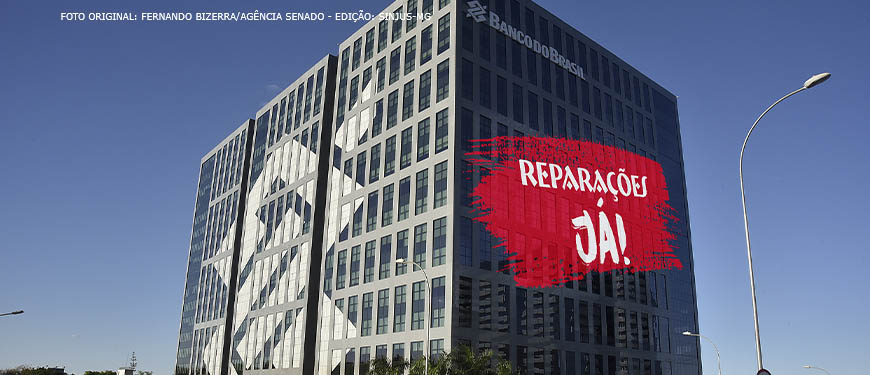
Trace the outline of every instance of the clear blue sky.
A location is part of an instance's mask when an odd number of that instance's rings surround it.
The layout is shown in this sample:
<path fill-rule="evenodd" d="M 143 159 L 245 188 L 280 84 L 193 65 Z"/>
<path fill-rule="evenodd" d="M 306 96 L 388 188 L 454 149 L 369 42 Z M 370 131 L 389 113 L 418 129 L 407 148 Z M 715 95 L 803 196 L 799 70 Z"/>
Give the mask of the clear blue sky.
<path fill-rule="evenodd" d="M 168 375 L 173 367 L 199 158 L 309 65 L 328 53 L 358 25 L 350 22 L 284 23 L 61 23 L 59 11 L 126 10 L 170 10 L 353 11 L 361 6 L 350 1 L 309 2 L 292 9 L 287 2 L 194 2 L 152 1 L 145 7 L 116 5 L 117 1 L 57 2 L 1 0 L 0 11 L 0 311 L 25 309 L 25 315 L 0 318 L 0 369 L 22 364 L 63 366 L 80 375 L 84 370 L 117 368 L 135 350 L 142 368 Z M 720 345 L 725 375 L 755 373 L 754 343 L 736 161 L 746 129 L 764 108 L 817 72 L 832 71 L 833 79 L 782 104 L 766 117 L 749 145 L 746 171 L 766 365 L 776 374 L 813 374 L 799 367 L 808 362 L 828 369 L 835 375 L 865 375 L 870 344 L 867 241 L 868 179 L 868 46 L 870 6 L 865 2 L 769 1 L 683 2 L 545 1 L 541 4 L 678 95 L 684 146 L 701 330 Z M 705 375 L 715 374 L 715 354 L 702 342 Z M 379 0 L 362 8 L 377 12 L 388 2 Z"/>

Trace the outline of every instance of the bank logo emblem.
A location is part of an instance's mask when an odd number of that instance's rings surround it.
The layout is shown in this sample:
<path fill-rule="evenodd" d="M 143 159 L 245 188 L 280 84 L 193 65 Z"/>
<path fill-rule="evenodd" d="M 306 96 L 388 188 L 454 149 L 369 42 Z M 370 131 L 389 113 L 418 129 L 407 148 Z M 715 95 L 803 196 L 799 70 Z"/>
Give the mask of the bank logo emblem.
<path fill-rule="evenodd" d="M 467 2 L 468 7 L 467 12 L 467 17 L 471 17 L 477 22 L 486 22 L 486 7 L 482 5 L 476 0 L 472 0 Z"/>

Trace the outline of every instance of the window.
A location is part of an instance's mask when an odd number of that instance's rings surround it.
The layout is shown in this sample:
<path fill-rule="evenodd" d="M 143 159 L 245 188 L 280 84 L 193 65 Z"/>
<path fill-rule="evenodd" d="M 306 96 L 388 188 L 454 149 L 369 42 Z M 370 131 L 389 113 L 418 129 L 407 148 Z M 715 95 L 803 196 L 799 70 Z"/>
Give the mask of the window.
<path fill-rule="evenodd" d="M 424 64 L 430 60 L 432 56 L 432 26 L 430 25 L 424 29 L 421 33 L 421 40 L 420 61 L 420 65 Z"/>
<path fill-rule="evenodd" d="M 445 60 L 438 64 L 437 69 L 436 103 L 444 99 L 449 95 L 449 60 Z"/>
<path fill-rule="evenodd" d="M 358 202 L 357 207 L 354 212 L 353 217 L 352 232 L 352 236 L 355 237 L 361 235 L 362 231 L 363 210 L 362 203 L 362 198 L 359 198 L 356 203 Z"/>
<path fill-rule="evenodd" d="M 400 170 L 410 166 L 411 162 L 412 138 L 413 127 L 408 127 L 401 132 L 401 138 L 400 161 Z"/>
<path fill-rule="evenodd" d="M 391 136 L 386 140 L 385 145 L 385 156 L 384 173 L 384 177 L 390 176 L 394 173 L 395 169 L 395 156 L 396 140 L 396 136 Z"/>
<path fill-rule="evenodd" d="M 496 33 L 496 48 L 495 46 L 496 52 L 496 65 L 502 69 L 507 69 L 506 56 L 506 37 L 500 33 Z"/>
<path fill-rule="evenodd" d="M 467 266 L 472 266 L 472 249 L 473 245 L 472 230 L 471 231 L 472 225 L 471 219 L 463 216 L 459 216 L 458 219 L 460 223 L 457 228 L 459 232 L 458 237 L 458 249 L 460 264 Z M 463 161 L 464 165 L 469 162 Z"/>
<path fill-rule="evenodd" d="M 390 56 L 389 71 L 390 69 L 389 76 L 389 84 L 393 84 L 398 80 L 400 72 L 400 63 L 401 47 L 398 47 L 391 52 Z"/>
<path fill-rule="evenodd" d="M 506 79 L 498 75 L 496 81 L 497 85 L 496 89 L 497 97 L 497 109 L 498 113 L 504 116 L 508 116 L 507 107 L 507 84 Z"/>
<path fill-rule="evenodd" d="M 419 101 L 419 106 L 418 111 L 422 111 L 430 107 L 431 89 L 431 70 L 427 70 L 427 71 L 420 75 Z"/>
<path fill-rule="evenodd" d="M 375 104 L 374 109 L 374 113 L 371 133 L 373 138 L 381 134 L 383 122 L 383 99 L 379 99 Z"/>
<path fill-rule="evenodd" d="M 417 0 L 408 0 L 407 5 L 407 13 L 411 15 L 408 19 L 406 23 L 406 31 L 409 31 L 415 27 L 417 19 L 416 17 L 417 11 Z"/>
<path fill-rule="evenodd" d="M 386 62 L 385 58 L 380 58 L 376 64 L 377 77 L 377 81 L 376 92 L 380 92 L 384 89 L 385 85 L 386 71 Z"/>
<path fill-rule="evenodd" d="M 523 108 L 523 88 L 517 84 L 513 84 L 513 119 L 518 123 L 522 124 L 524 119 Z"/>
<path fill-rule="evenodd" d="M 378 30 L 378 47 L 377 49 L 379 53 L 387 46 L 388 21 L 386 19 L 379 21 Z"/>
<path fill-rule="evenodd" d="M 373 57 L 374 45 L 374 39 L 375 29 L 373 28 L 366 32 L 365 43 L 365 54 L 364 61 L 368 61 Z"/>
<path fill-rule="evenodd" d="M 376 329 L 376 334 L 383 334 L 387 333 L 388 316 L 389 300 L 389 289 L 378 290 L 377 324 Z M 386 351 L 385 347 L 383 351 Z"/>
<path fill-rule="evenodd" d="M 388 94 L 387 115 L 387 131 L 393 127 L 397 124 L 398 110 L 398 102 L 399 90 L 397 89 Z"/>
<path fill-rule="evenodd" d="M 394 287 L 394 305 L 393 328 L 393 332 L 403 332 L 405 329 L 406 305 L 406 286 L 404 285 Z"/>
<path fill-rule="evenodd" d="M 378 192 L 374 191 L 368 195 L 368 205 L 367 218 L 366 233 L 371 232 L 377 228 Z"/>
<path fill-rule="evenodd" d="M 438 208 L 445 205 L 447 200 L 447 181 L 448 177 L 447 170 L 447 162 L 445 161 L 440 163 L 435 166 L 435 183 L 434 187 L 435 191 L 434 198 L 434 203 L 433 207 Z"/>
<path fill-rule="evenodd" d="M 360 65 L 362 45 L 362 38 L 360 37 L 354 41 L 353 46 L 352 69 L 353 70 L 357 69 Z"/>
<path fill-rule="evenodd" d="M 414 105 L 414 82 L 413 80 L 406 83 L 403 88 L 402 119 L 403 121 L 406 120 L 412 116 L 414 111 L 413 109 Z"/>
<path fill-rule="evenodd" d="M 360 247 L 361 246 L 357 245 L 352 248 L 351 252 L 351 256 L 350 277 L 349 286 L 354 286 L 359 284 L 360 257 Z"/>
<path fill-rule="evenodd" d="M 369 183 L 372 183 L 378 181 L 380 172 L 380 165 L 381 163 L 380 158 L 381 144 L 377 144 L 372 147 L 371 152 L 371 158 L 369 168 Z"/>
<path fill-rule="evenodd" d="M 365 337 L 371 335 L 372 314 L 373 292 L 363 294 L 362 313 L 361 336 Z"/>
<path fill-rule="evenodd" d="M 417 144 L 417 161 L 419 162 L 428 158 L 429 154 L 429 126 L 430 121 L 428 117 L 418 123 L 417 128 L 418 139 Z"/>
<path fill-rule="evenodd" d="M 407 219 L 409 214 L 410 194 L 410 177 L 404 177 L 399 183 L 399 198 L 398 221 L 401 221 Z"/>
<path fill-rule="evenodd" d="M 392 235 L 388 235 L 381 238 L 380 260 L 379 267 L 379 280 L 385 279 L 390 276 L 390 266 L 392 262 L 391 256 L 392 252 Z"/>
<path fill-rule="evenodd" d="M 382 219 L 382 227 L 392 224 L 393 210 L 393 205 L 394 185 L 390 184 L 383 188 L 383 196 Z"/>
<path fill-rule="evenodd" d="M 435 152 L 436 154 L 447 149 L 448 147 L 448 109 L 444 109 L 436 114 L 435 144 Z"/>
<path fill-rule="evenodd" d="M 397 233 L 397 238 L 396 259 L 403 259 L 407 260 L 408 256 L 408 237 L 409 231 L 406 229 Z M 407 271 L 407 263 L 396 263 L 396 275 L 404 275 Z"/>
<path fill-rule="evenodd" d="M 338 252 L 338 259 L 336 281 L 336 291 L 344 288 L 346 283 L 347 261 L 347 250 L 343 250 Z M 284 260 L 282 258 L 282 269 L 284 264 Z"/>
<path fill-rule="evenodd" d="M 415 216 L 426 212 L 427 208 L 428 196 L 428 169 L 424 169 L 416 174 L 416 178 L 415 209 Z"/>
<path fill-rule="evenodd" d="M 348 110 L 352 109 L 357 103 L 358 96 L 359 92 L 359 77 L 358 75 L 351 79 L 350 92 L 350 96 L 348 106 Z"/>
<path fill-rule="evenodd" d="M 413 260 L 419 267 L 426 268 L 426 246 L 427 228 L 427 224 L 426 223 L 418 225 L 414 229 L 414 249 Z"/>
<path fill-rule="evenodd" d="M 416 330 L 423 329 L 425 299 L 425 281 L 414 282 L 412 286 L 412 313 L 411 330 Z"/>
<path fill-rule="evenodd" d="M 405 46 L 404 74 L 407 75 L 413 71 L 415 67 L 416 47 L 416 37 L 412 37 L 406 41 Z"/>
<path fill-rule="evenodd" d="M 537 95 L 529 90 L 528 95 L 528 99 L 529 122 L 529 127 L 534 130 L 539 130 L 539 123 L 538 100 Z"/>
<path fill-rule="evenodd" d="M 450 34 L 450 14 L 447 14 L 438 20 L 438 36 L 437 34 L 438 42 L 437 44 L 438 48 L 438 54 L 439 54 L 445 51 L 449 48 Z"/>
<path fill-rule="evenodd" d="M 393 15 L 394 17 L 392 25 L 391 42 L 395 42 L 401 38 L 402 32 L 403 10 L 401 6 L 394 11 Z"/>
<path fill-rule="evenodd" d="M 553 119 L 552 102 L 546 99 L 543 99 L 542 102 L 543 127 L 546 134 L 552 136 L 554 128 Z"/>
<path fill-rule="evenodd" d="M 471 328 L 472 318 L 472 279 L 467 277 L 460 276 L 459 278 L 458 297 L 457 311 L 458 319 L 457 317 L 458 327 L 465 328 Z"/>
<path fill-rule="evenodd" d="M 462 81 L 461 79 L 462 87 L 462 97 L 468 100 L 473 101 L 473 97 L 474 87 L 473 77 L 474 67 L 472 62 L 466 59 L 462 59 Z"/>
<path fill-rule="evenodd" d="M 528 335 L 527 326 L 527 293 L 526 289 L 522 288 L 516 288 L 516 333 L 520 335 Z"/>
<path fill-rule="evenodd" d="M 437 277 L 432 280 L 432 291 L 431 312 L 430 321 L 431 323 L 430 328 L 444 327 L 445 309 L 445 277 Z"/>
<path fill-rule="evenodd" d="M 357 167 L 356 174 L 357 172 L 356 179 L 357 183 L 361 186 L 365 186 L 366 181 L 365 177 L 366 167 L 366 151 L 362 151 L 357 157 Z"/>
<path fill-rule="evenodd" d="M 365 243 L 365 259 L 364 278 L 363 282 L 366 283 L 372 282 L 374 279 L 375 252 L 376 244 L 374 240 Z"/>
<path fill-rule="evenodd" d="M 432 263 L 433 267 L 444 264 L 446 260 L 447 232 L 447 221 L 446 216 L 433 221 L 433 248 Z"/>
<path fill-rule="evenodd" d="M 479 101 L 480 105 L 486 108 L 491 108 L 491 91 L 490 72 L 486 69 L 480 66 L 479 73 Z"/>

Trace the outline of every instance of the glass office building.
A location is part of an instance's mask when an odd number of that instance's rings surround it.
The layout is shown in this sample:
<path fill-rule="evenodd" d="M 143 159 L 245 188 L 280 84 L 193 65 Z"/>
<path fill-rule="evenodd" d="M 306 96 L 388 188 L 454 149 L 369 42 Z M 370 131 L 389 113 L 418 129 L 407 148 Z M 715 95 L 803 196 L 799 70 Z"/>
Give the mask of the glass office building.
<path fill-rule="evenodd" d="M 684 330 L 697 331 L 697 312 L 680 135 L 675 96 L 537 4 L 519 0 L 399 0 L 383 11 L 396 17 L 373 19 L 340 44 L 336 56 L 327 56 L 257 112 L 249 124 L 247 184 L 238 186 L 245 201 L 235 218 L 244 224 L 233 240 L 231 275 L 208 270 L 218 260 L 202 256 L 211 223 L 210 173 L 201 172 L 179 344 L 177 371 L 198 374 L 365 374 L 372 358 L 436 356 L 459 345 L 491 350 L 528 374 L 637 375 L 700 374 L 698 340 L 680 335 Z M 633 152 L 661 163 L 678 221 L 669 227 L 683 269 L 633 273 L 618 271 L 596 274 L 552 288 L 517 287 L 498 241 L 474 217 L 471 190 L 487 171 L 467 161 L 470 140 L 523 135 L 588 140 Z M 200 323 L 198 298 L 213 283 L 221 285 L 229 276 L 228 300 L 214 304 L 232 310 Z M 213 152 L 204 159 L 203 170 L 219 170 L 208 163 Z M 211 279 L 200 274 L 210 272 L 221 275 Z M 208 302 L 203 314 L 213 314 Z"/>

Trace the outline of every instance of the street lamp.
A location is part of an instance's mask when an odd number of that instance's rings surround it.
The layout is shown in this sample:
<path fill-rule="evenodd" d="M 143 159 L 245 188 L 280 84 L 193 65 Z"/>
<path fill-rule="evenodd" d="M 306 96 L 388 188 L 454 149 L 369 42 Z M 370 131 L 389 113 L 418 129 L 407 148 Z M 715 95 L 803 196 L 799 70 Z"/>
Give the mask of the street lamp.
<path fill-rule="evenodd" d="M 693 333 L 689 331 L 685 331 L 681 333 L 685 336 L 690 336 L 699 337 L 704 339 L 708 341 L 713 346 L 715 351 L 717 355 L 718 375 L 722 375 L 721 366 L 721 362 L 720 353 L 718 348 L 714 342 L 709 338 L 700 334 L 696 333 Z"/>
<path fill-rule="evenodd" d="M 429 328 L 431 323 L 426 319 L 424 314 L 424 321 L 426 333 L 426 340 L 424 343 L 424 348 L 425 374 L 428 375 L 429 361 L 430 360 L 428 350 L 429 352 Z M 405 264 L 409 262 L 416 266 L 422 270 L 424 275 L 429 303 L 431 304 L 431 289 L 429 285 L 429 278 L 424 268 L 417 263 L 412 260 L 407 260 L 404 258 L 400 258 L 395 260 L 396 264 Z M 424 313 L 425 315 L 427 310 L 425 307 L 425 302 L 424 304 Z M 413 273 L 413 266 L 412 271 Z"/>
<path fill-rule="evenodd" d="M 0 316 L 14 315 L 18 315 L 23 313 L 25 311 L 21 310 L 17 310 L 19 311 L 16 311 L 5 313 L 0 314 Z"/>
<path fill-rule="evenodd" d="M 754 317 L 754 321 L 756 344 L 757 360 L 759 372 L 763 369 L 761 345 L 759 329 L 758 315 L 752 257 L 745 196 L 743 174 L 743 159 L 744 153 L 748 139 L 759 122 L 773 107 L 787 98 L 802 91 L 813 87 L 827 80 L 832 75 L 829 73 L 821 73 L 811 77 L 804 83 L 802 87 L 786 95 L 775 102 L 766 109 L 758 118 L 749 130 L 741 148 L 739 168 L 740 182 L 746 243 L 747 249 L 752 302 Z"/>
<path fill-rule="evenodd" d="M 817 369 L 823 371 L 828 375 L 831 375 L 828 371 L 823 368 L 809 365 L 804 365 L 803 368 L 810 369 Z"/>

